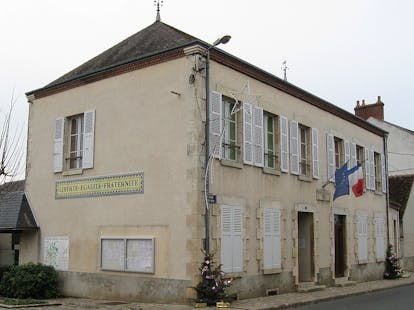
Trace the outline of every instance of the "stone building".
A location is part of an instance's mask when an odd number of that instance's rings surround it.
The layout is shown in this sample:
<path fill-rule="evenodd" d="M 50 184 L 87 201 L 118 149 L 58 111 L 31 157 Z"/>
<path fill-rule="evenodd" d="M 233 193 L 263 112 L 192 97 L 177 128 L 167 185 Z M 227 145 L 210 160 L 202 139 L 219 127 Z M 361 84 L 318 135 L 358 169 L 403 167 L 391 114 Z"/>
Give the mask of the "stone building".
<path fill-rule="evenodd" d="M 64 294 L 75 296 L 130 299 L 145 301 L 184 302 L 195 295 L 192 288 L 199 280 L 199 268 L 207 234 L 210 249 L 216 251 L 216 259 L 234 279 L 233 291 L 241 298 L 265 295 L 267 290 L 293 291 L 305 281 L 320 285 L 333 285 L 338 279 L 365 281 L 382 278 L 386 242 L 385 227 L 387 209 L 384 146 L 385 131 L 302 89 L 160 21 L 156 22 L 44 87 L 27 93 L 30 106 L 26 190 L 40 228 L 39 232 L 23 233 L 20 240 L 20 262 L 39 261 L 54 265 L 61 273 Z M 363 197 L 344 196 L 332 201 L 334 171 L 347 162 L 352 166 L 362 162 L 367 186 Z M 210 54 L 209 71 L 209 144 L 208 177 L 209 195 L 205 195 L 206 57 L 207 48 Z M 209 209 L 206 213 L 206 200 L 210 200 Z"/>

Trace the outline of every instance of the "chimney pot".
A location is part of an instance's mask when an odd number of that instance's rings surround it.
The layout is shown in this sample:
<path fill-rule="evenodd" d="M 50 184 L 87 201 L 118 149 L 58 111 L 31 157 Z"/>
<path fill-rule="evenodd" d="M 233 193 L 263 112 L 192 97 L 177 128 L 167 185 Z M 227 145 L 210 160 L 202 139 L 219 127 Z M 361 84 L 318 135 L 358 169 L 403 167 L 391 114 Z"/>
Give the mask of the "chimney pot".
<path fill-rule="evenodd" d="M 357 107 L 361 106 L 360 105 L 360 101 L 358 100 L 355 102 L 357 103 Z"/>
<path fill-rule="evenodd" d="M 362 99 L 362 106 L 365 106 L 365 99 Z"/>

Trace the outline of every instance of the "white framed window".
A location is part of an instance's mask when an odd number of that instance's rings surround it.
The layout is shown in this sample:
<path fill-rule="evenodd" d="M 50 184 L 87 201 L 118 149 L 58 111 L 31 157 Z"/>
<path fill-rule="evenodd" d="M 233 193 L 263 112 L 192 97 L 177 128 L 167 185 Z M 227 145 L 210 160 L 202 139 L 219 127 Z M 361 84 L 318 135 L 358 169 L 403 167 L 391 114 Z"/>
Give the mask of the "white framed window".
<path fill-rule="evenodd" d="M 366 262 L 368 258 L 368 244 L 367 246 L 368 238 L 368 217 L 366 216 L 358 216 L 358 260 L 361 262 Z"/>
<path fill-rule="evenodd" d="M 243 272 L 243 212 L 241 206 L 237 206 L 221 205 L 221 258 L 222 270 L 225 272 Z"/>
<path fill-rule="evenodd" d="M 129 238 L 117 237 L 101 237 L 101 251 L 100 255 L 101 261 L 101 269 L 104 270 L 123 271 L 147 273 L 154 273 L 154 237 L 133 237 Z"/>
<path fill-rule="evenodd" d="M 263 257 L 264 255 L 263 265 L 264 269 L 280 269 L 281 267 L 281 213 L 280 209 L 276 208 L 264 208 L 263 213 L 263 227 L 264 231 L 263 238 Z"/>
<path fill-rule="evenodd" d="M 228 99 L 224 98 L 223 103 L 223 125 L 224 129 L 223 140 L 223 158 L 229 160 L 236 161 L 237 159 L 237 116 L 234 110 L 235 106 L 235 102 Z"/>
<path fill-rule="evenodd" d="M 67 117 L 60 117 L 55 120 L 55 130 L 53 156 L 53 172 L 61 172 L 64 170 L 93 168 L 94 148 L 95 111 L 87 111 L 87 112 L 80 114 Z"/>
<path fill-rule="evenodd" d="M 66 165 L 67 169 L 77 169 L 82 168 L 82 163 L 83 141 L 83 114 L 67 118 L 68 136 L 68 146 L 67 157 L 65 157 Z"/>
<path fill-rule="evenodd" d="M 278 125 L 278 121 L 277 116 L 266 112 L 264 112 L 263 116 L 264 120 L 263 125 L 264 123 L 264 161 L 265 167 L 273 169 L 279 169 L 279 151 L 278 142 L 279 138 L 277 132 Z"/>
<path fill-rule="evenodd" d="M 335 166 L 336 170 L 341 168 L 344 164 L 345 162 L 345 147 L 344 140 L 340 139 L 341 138 L 334 137 L 335 153 Z"/>
<path fill-rule="evenodd" d="M 310 132 L 310 128 L 300 124 L 299 127 L 299 134 L 300 152 L 299 173 L 301 175 L 306 176 L 310 176 L 311 168 L 311 155 Z"/>

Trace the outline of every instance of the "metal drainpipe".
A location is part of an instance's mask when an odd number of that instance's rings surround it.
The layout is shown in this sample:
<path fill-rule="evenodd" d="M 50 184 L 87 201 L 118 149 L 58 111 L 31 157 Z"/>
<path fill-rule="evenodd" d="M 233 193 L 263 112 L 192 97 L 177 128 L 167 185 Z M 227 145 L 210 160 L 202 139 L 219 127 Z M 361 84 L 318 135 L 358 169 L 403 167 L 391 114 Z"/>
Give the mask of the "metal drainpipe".
<path fill-rule="evenodd" d="M 389 189 L 388 170 L 388 151 L 387 142 L 388 134 L 385 134 L 383 140 L 384 138 L 384 153 L 385 169 L 386 191 L 386 214 L 387 226 L 386 224 L 387 230 L 387 249 L 390 244 L 389 227 Z"/>
<path fill-rule="evenodd" d="M 211 47 L 207 48 L 206 63 L 206 83 L 205 81 L 206 89 L 206 112 L 205 135 L 205 169 L 208 169 L 209 153 L 209 104 L 210 96 L 209 73 L 210 67 L 209 69 L 210 59 L 210 48 Z M 210 251 L 210 210 L 208 201 L 205 201 L 205 241 L 204 248 L 207 253 L 211 252 Z M 205 195 L 209 194 L 209 175 L 208 170 L 205 174 Z"/>

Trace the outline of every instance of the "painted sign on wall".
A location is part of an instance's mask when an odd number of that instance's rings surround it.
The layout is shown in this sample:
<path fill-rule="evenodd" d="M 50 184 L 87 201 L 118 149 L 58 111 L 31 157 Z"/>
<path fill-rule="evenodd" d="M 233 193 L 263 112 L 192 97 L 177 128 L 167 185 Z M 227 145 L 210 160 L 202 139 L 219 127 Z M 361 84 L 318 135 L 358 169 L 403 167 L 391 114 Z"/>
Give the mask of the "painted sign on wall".
<path fill-rule="evenodd" d="M 55 198 L 58 199 L 79 198 L 100 196 L 128 194 L 144 193 L 144 172 L 137 172 L 128 174 L 83 178 L 56 181 L 55 186 Z"/>

